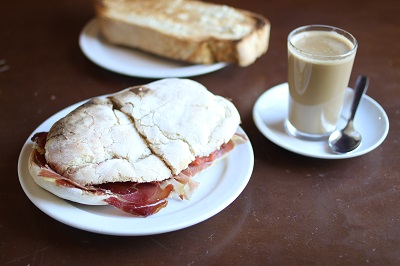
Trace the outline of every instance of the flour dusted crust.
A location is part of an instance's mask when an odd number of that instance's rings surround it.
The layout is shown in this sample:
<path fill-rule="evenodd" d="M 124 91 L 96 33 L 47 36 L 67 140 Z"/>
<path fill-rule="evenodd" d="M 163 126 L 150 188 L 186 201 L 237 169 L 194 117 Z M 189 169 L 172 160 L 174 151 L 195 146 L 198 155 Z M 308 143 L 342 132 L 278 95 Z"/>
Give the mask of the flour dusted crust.
<path fill-rule="evenodd" d="M 153 181 L 162 180 L 169 177 L 171 173 L 165 166 L 162 160 L 151 153 L 146 144 L 136 131 L 131 119 L 113 107 L 109 99 L 94 98 L 57 122 L 49 132 L 45 148 L 45 155 L 48 163 L 56 172 L 82 185 L 121 181 L 131 181 L 133 176 L 137 182 L 146 182 L 147 171 L 151 171 Z M 158 170 L 150 170 L 153 168 Z"/>
<path fill-rule="evenodd" d="M 203 86 L 195 81 L 184 79 L 165 79 L 142 86 L 129 88 L 105 98 L 94 98 L 81 106 L 54 124 L 48 134 L 45 149 L 45 157 L 51 168 L 61 175 L 70 179 L 81 185 L 96 184 L 121 181 L 148 182 L 164 180 L 184 170 L 196 157 L 206 156 L 231 139 L 235 132 L 240 122 L 239 114 L 231 102 L 219 96 L 215 96 Z"/>
<path fill-rule="evenodd" d="M 96 0 L 97 20 L 103 37 L 112 44 L 123 45 L 136 48 L 168 58 L 201 64 L 209 64 L 219 62 L 237 63 L 241 66 L 248 66 L 267 51 L 269 42 L 270 24 L 268 20 L 261 15 L 227 6 L 200 1 L 190 0 L 165 0 L 161 1 L 153 0 Z"/>
<path fill-rule="evenodd" d="M 126 90 L 111 97 L 121 107 L 121 111 L 127 114 L 133 118 L 138 132 L 145 137 L 150 149 L 161 158 L 162 158 L 175 175 L 186 168 L 196 157 L 206 156 L 231 139 L 240 122 L 239 114 L 231 102 L 222 97 L 214 95 L 203 86 L 195 81 L 184 79 L 166 79 L 143 86 Z"/>

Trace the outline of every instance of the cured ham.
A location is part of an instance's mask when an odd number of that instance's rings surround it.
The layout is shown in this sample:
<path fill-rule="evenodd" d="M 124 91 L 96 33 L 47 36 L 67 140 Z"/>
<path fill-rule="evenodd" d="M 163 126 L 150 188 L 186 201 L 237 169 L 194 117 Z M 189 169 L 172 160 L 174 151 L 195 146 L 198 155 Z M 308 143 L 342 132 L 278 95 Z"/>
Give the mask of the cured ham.
<path fill-rule="evenodd" d="M 47 132 L 41 132 L 33 135 L 32 140 L 35 144 L 34 157 L 34 161 L 40 168 L 38 175 L 44 178 L 51 179 L 59 186 L 72 187 L 91 193 L 98 195 L 106 195 L 104 202 L 123 211 L 137 216 L 146 217 L 156 213 L 163 208 L 167 206 L 169 197 L 176 195 L 181 199 L 188 199 L 198 185 L 192 178 L 196 174 L 213 164 L 215 160 L 220 158 L 230 151 L 234 148 L 234 142 L 231 140 L 227 143 L 223 145 L 208 156 L 196 158 L 187 168 L 177 175 L 175 175 L 165 181 L 141 183 L 133 182 L 117 182 L 83 186 L 57 173 L 48 165 L 44 154 Z"/>

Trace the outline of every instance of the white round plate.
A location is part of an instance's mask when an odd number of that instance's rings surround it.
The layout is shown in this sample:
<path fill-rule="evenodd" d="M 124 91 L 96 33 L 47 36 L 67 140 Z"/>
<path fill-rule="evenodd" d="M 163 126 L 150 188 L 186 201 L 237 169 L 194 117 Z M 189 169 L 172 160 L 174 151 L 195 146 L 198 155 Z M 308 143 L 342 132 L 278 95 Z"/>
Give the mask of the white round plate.
<path fill-rule="evenodd" d="M 81 49 L 88 59 L 94 63 L 108 70 L 121 74 L 132 76 L 147 78 L 189 77 L 212 72 L 220 69 L 226 66 L 226 63 L 219 63 L 208 65 L 193 65 L 160 57 L 134 49 L 110 44 L 100 37 L 98 25 L 96 19 L 93 19 L 84 26 L 79 38 L 79 42 Z"/>
<path fill-rule="evenodd" d="M 237 145 L 224 160 L 198 174 L 194 179 L 201 183 L 190 200 L 169 199 L 168 205 L 157 213 L 146 218 L 136 217 L 110 206 L 91 206 L 79 204 L 62 199 L 43 189 L 35 183 L 28 170 L 28 159 L 33 147 L 31 139 L 36 132 L 48 131 L 55 122 L 83 103 L 79 102 L 57 113 L 40 125 L 29 137 L 23 147 L 19 157 L 18 166 L 18 171 L 20 183 L 26 195 L 38 208 L 51 217 L 67 225 L 84 230 L 101 234 L 134 236 L 158 234 L 181 229 L 197 224 L 219 213 L 237 198 L 246 186 L 252 174 L 254 163 L 254 156 L 252 147 L 248 137 L 245 143 Z M 239 127 L 238 132 L 245 135 L 243 129 Z"/>
<path fill-rule="evenodd" d="M 324 159 L 341 159 L 354 157 L 362 155 L 371 151 L 377 147 L 383 142 L 387 135 L 389 130 L 389 120 L 384 110 L 377 102 L 367 95 L 364 95 L 358 108 L 354 121 L 355 128 L 359 131 L 362 136 L 362 143 L 357 149 L 349 153 L 343 154 L 335 154 L 331 152 L 326 141 L 308 141 L 296 138 L 287 133 L 284 123 L 288 112 L 288 102 L 289 92 L 287 83 L 283 83 L 268 90 L 259 97 L 256 102 L 253 109 L 253 118 L 256 125 L 262 134 L 274 143 L 290 151 L 306 156 Z M 349 111 L 353 96 L 353 90 L 347 87 L 343 109 L 338 124 L 338 128 L 343 128 L 349 116 Z"/>

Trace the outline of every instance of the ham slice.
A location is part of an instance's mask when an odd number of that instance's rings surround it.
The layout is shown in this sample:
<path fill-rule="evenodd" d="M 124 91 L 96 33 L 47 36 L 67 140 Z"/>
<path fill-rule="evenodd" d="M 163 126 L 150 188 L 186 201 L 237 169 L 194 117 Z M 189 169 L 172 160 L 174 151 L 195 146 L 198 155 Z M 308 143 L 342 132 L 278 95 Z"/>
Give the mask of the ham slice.
<path fill-rule="evenodd" d="M 50 168 L 46 161 L 44 154 L 44 147 L 46 142 L 47 132 L 36 133 L 31 140 L 36 143 L 34 161 L 40 168 L 38 175 L 44 178 L 53 178 L 57 185 L 77 188 L 96 195 L 107 195 L 104 202 L 123 211 L 137 216 L 146 217 L 156 213 L 163 208 L 167 206 L 168 202 L 167 199 L 176 194 L 182 199 L 188 199 L 198 185 L 192 178 L 196 174 L 213 164 L 216 160 L 222 157 L 234 148 L 234 142 L 231 140 L 212 153 L 208 156 L 196 158 L 188 167 L 180 173 L 164 181 L 144 183 L 130 182 L 121 182 L 107 183 L 96 185 L 89 185 L 83 186 L 69 179 L 62 176 Z"/>

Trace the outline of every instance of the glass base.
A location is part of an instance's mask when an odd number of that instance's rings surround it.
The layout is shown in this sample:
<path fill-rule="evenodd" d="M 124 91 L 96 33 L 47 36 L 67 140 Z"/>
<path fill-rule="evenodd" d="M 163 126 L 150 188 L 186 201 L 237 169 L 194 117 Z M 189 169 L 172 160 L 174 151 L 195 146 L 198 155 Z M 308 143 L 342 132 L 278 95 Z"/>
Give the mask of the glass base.
<path fill-rule="evenodd" d="M 332 132 L 329 132 L 321 134 L 314 134 L 303 132 L 298 130 L 290 123 L 288 119 L 286 119 L 285 124 L 286 131 L 291 135 L 295 137 L 300 139 L 312 141 L 327 140 Z"/>

